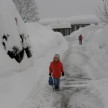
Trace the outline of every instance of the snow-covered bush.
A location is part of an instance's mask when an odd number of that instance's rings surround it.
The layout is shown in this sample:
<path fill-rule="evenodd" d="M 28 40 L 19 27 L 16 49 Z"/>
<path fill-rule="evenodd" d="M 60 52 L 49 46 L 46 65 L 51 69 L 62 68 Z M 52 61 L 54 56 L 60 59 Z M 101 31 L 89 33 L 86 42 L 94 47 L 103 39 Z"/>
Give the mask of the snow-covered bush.
<path fill-rule="evenodd" d="M 24 54 L 24 50 L 28 56 L 28 52 L 25 50 L 28 50 L 27 48 L 29 48 L 29 57 L 28 58 L 32 56 L 30 49 L 30 45 L 27 45 L 27 43 L 30 44 L 27 40 L 29 40 L 29 39 L 26 32 L 24 24 L 21 18 L 12 1 L 8 0 L 8 2 L 4 0 L 2 0 L 2 4 L 0 6 L 0 23 L 2 26 L 0 27 L 1 43 L 1 44 L 4 48 L 6 52 L 9 56 L 10 58 L 14 59 L 19 63 L 23 60 Z M 23 45 L 26 44 L 26 47 Z M 4 7 L 5 5 L 6 7 L 6 8 Z"/>

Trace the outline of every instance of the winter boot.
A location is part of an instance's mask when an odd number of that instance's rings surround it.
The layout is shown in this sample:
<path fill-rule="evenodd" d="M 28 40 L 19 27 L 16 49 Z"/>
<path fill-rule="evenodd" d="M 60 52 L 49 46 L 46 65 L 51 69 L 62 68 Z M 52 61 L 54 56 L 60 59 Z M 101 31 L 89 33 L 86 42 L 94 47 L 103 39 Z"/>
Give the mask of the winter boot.
<path fill-rule="evenodd" d="M 59 86 L 55 86 L 55 90 L 58 91 L 60 90 L 60 87 Z"/>

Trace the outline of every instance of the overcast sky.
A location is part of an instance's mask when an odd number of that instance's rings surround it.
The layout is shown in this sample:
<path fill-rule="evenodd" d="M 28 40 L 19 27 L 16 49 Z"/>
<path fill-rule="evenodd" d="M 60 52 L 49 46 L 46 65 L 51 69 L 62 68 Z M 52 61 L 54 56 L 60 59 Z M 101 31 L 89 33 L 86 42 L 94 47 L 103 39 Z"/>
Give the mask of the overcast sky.
<path fill-rule="evenodd" d="M 96 13 L 96 9 L 98 5 L 100 0 L 36 0 L 39 8 L 39 15 L 41 18 L 45 17 L 43 18 L 56 17 L 68 17 L 76 15 L 83 15 L 94 14 Z"/>

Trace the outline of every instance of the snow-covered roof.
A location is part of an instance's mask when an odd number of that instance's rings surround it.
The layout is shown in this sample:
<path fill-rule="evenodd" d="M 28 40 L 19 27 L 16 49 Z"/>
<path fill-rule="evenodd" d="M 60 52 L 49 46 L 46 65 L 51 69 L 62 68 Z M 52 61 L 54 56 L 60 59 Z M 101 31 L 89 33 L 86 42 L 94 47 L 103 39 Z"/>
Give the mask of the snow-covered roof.
<path fill-rule="evenodd" d="M 65 24 L 63 23 L 67 24 L 65 23 L 70 24 L 92 24 L 99 23 L 99 19 L 94 15 L 84 15 L 82 16 L 73 16 L 69 18 L 45 18 L 40 20 L 39 23 L 45 25 L 51 25 L 55 23 L 55 24 L 63 24 L 61 23 Z M 58 26 L 59 25 L 57 25 L 57 26 Z"/>
<path fill-rule="evenodd" d="M 52 29 L 63 28 L 71 28 L 71 25 L 68 23 L 51 23 L 50 25 Z"/>
<path fill-rule="evenodd" d="M 92 24 L 99 23 L 99 19 L 94 15 L 85 15 L 83 16 L 74 16 L 67 19 L 67 22 L 71 24 Z"/>

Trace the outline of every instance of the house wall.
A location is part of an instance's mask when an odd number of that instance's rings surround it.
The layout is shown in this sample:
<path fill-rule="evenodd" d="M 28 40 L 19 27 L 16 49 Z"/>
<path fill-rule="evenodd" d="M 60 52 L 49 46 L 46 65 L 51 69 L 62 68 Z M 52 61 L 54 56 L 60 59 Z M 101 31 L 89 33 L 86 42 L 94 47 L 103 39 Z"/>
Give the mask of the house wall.
<path fill-rule="evenodd" d="M 56 32 L 59 32 L 63 34 L 63 36 L 65 36 L 70 35 L 71 31 L 71 28 L 61 28 L 57 29 L 52 29 Z"/>
<path fill-rule="evenodd" d="M 71 32 L 73 32 L 77 30 L 82 27 L 84 27 L 89 25 L 91 24 L 72 24 L 71 27 Z"/>

